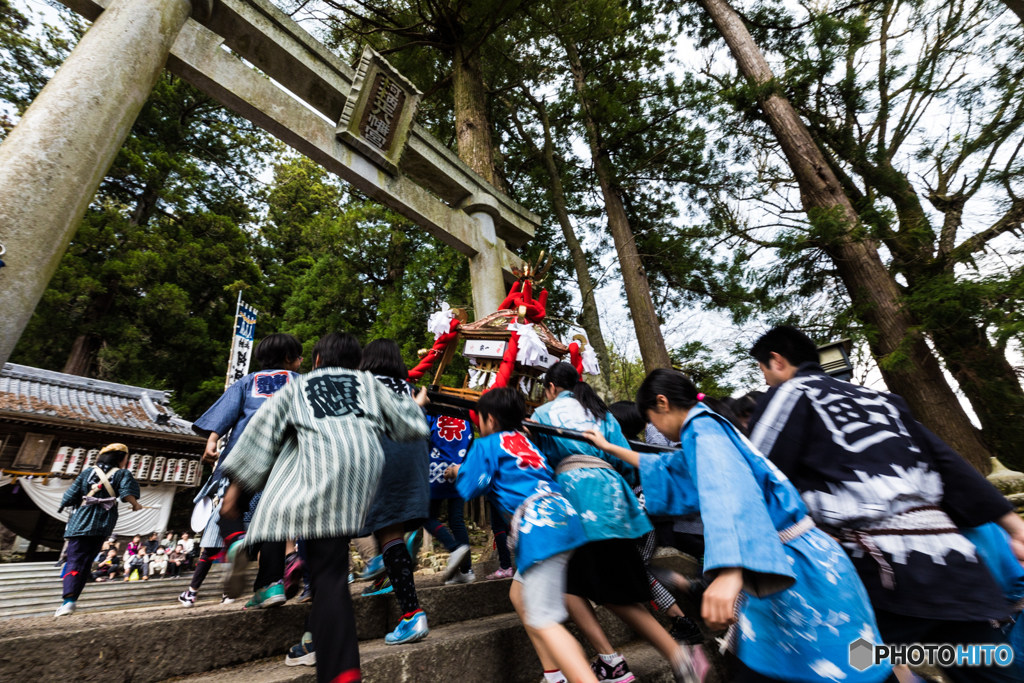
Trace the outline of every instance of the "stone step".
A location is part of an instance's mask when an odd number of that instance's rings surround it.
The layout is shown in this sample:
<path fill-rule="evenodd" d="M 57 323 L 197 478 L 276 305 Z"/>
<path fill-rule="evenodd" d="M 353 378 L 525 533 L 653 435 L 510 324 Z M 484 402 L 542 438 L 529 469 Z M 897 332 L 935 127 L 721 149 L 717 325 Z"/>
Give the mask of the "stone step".
<path fill-rule="evenodd" d="M 12 572 L 29 571 L 46 568 L 53 568 L 53 562 L 6 562 L 0 564 L 0 576 Z"/>
<path fill-rule="evenodd" d="M 46 617 L 0 620 L 0 681 L 31 675 L 34 682 L 78 680 L 110 680 L 112 666 L 117 667 L 117 679 L 141 683 L 233 665 L 285 653 L 304 633 L 309 604 L 289 604 L 270 610 L 242 611 L 240 603 L 220 605 L 212 601 L 206 606 L 187 609 L 162 600 L 158 606 L 99 614 L 79 614 L 55 620 L 51 615 L 57 605 L 49 605 Z M 417 591 L 432 627 L 511 613 L 512 609 L 508 596 L 511 580 L 448 586 L 424 586 Z M 381 639 L 395 627 L 401 615 L 394 595 L 353 598 L 359 639 L 368 641 Z M 355 584 L 354 593 L 367 584 Z M 212 590 L 207 594 L 214 598 L 220 593 Z"/>
<path fill-rule="evenodd" d="M 382 640 L 360 643 L 360 666 L 364 683 L 427 683 L 441 680 L 474 681 L 493 683 L 531 683 L 542 679 L 542 668 L 530 642 L 516 615 L 511 613 L 434 628 L 425 640 L 410 645 L 388 646 Z M 279 656 L 197 675 L 168 679 L 165 683 L 316 683 L 315 667 L 285 665 L 284 657 Z M 635 640 L 617 647 L 641 683 L 671 683 L 675 680 L 668 662 L 648 643 Z M 709 676 L 705 683 L 722 683 Z"/>

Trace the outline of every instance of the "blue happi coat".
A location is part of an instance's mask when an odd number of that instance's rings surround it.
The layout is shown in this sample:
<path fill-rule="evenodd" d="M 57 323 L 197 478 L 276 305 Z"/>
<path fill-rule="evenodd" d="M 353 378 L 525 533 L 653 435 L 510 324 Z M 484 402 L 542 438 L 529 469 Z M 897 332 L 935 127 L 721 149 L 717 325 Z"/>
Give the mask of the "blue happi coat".
<path fill-rule="evenodd" d="M 1002 590 L 1014 621 L 1003 628 L 1008 631 L 1010 644 L 1014 652 L 1014 666 L 1019 672 L 1024 670 L 1024 616 L 1020 613 L 1024 604 L 1024 569 L 1011 548 L 1009 535 L 997 523 L 991 522 L 981 526 L 969 528 L 960 528 L 960 532 L 976 546 L 977 552 Z"/>
<path fill-rule="evenodd" d="M 443 415 L 426 417 L 431 428 L 430 445 L 430 467 L 429 474 L 431 499 L 446 499 L 459 497 L 454 483 L 445 478 L 445 471 L 452 465 L 461 465 L 464 461 L 472 440 L 472 427 L 468 421 L 453 417 Z"/>
<path fill-rule="evenodd" d="M 456 487 L 460 497 L 466 501 L 486 493 L 505 515 L 510 517 L 529 501 L 521 512 L 521 521 L 518 527 L 517 566 L 524 573 L 535 564 L 560 553 L 578 548 L 588 542 L 578 515 L 561 491 L 543 454 L 520 432 L 506 431 L 476 439 L 456 479 Z"/>
<path fill-rule="evenodd" d="M 642 536 L 653 528 L 631 488 L 639 483 L 639 472 L 629 464 L 608 455 L 588 442 L 538 434 L 536 440 L 541 449 L 547 456 L 549 465 L 556 469 L 561 461 L 567 457 L 580 454 L 597 457 L 613 465 L 614 469 L 588 468 L 566 471 L 557 475 L 557 480 L 567 498 L 579 514 L 589 542 L 620 538 L 630 539 Z M 537 408 L 533 414 L 533 420 L 542 424 L 582 431 L 593 429 L 602 433 L 610 443 L 628 449 L 629 445 L 618 423 L 609 411 L 600 422 L 578 402 L 570 391 L 564 391 L 551 401 Z"/>
<path fill-rule="evenodd" d="M 193 501 L 196 505 L 204 498 L 210 496 L 222 501 L 229 484 L 220 467 L 240 437 L 249 421 L 270 397 L 299 375 L 281 368 L 250 373 L 232 384 L 221 396 L 193 425 L 193 430 L 206 437 L 212 431 L 222 437 L 230 432 L 220 457 L 211 476 L 200 489 Z M 219 506 L 214 511 L 200 539 L 200 548 L 214 548 L 222 546 L 219 529 Z"/>
<path fill-rule="evenodd" d="M 786 477 L 725 419 L 700 404 L 691 409 L 680 435 L 681 450 L 666 454 L 640 454 L 640 472 L 649 513 L 676 516 L 700 512 L 705 528 L 704 572 L 713 575 L 717 568 L 743 567 L 744 588 L 738 600 L 739 620 L 730 633 L 730 647 L 749 668 L 768 677 L 797 682 L 841 679 L 845 683 L 875 683 L 889 676 L 889 667 L 873 666 L 860 673 L 849 664 L 849 644 L 862 637 L 874 643 L 882 643 L 866 591 L 846 553 L 831 537 L 813 526 L 784 544 L 778 534 L 807 518 L 807 510 L 798 493 Z"/>

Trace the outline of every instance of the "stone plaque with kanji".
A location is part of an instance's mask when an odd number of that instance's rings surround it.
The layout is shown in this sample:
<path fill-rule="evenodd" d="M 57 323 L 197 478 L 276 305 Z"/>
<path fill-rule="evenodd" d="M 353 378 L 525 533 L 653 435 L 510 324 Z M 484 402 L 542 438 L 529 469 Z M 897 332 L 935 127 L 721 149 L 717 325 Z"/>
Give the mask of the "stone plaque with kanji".
<path fill-rule="evenodd" d="M 350 95 L 337 128 L 338 136 L 355 147 L 369 159 L 390 173 L 397 174 L 399 162 L 422 94 L 376 52 L 367 47 L 363 52 Z"/>

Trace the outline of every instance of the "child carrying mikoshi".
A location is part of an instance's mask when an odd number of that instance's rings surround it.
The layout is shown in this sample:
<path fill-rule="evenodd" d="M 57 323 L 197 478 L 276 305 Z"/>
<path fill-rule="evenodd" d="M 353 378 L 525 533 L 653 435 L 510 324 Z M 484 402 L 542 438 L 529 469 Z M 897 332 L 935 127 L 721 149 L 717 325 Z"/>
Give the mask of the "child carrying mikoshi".
<path fill-rule="evenodd" d="M 680 439 L 681 450 L 672 453 L 642 454 L 611 444 L 596 429 L 586 433 L 597 447 L 639 468 L 649 513 L 661 515 L 681 515 L 700 511 L 704 524 L 705 545 L 704 574 L 711 582 L 703 596 L 702 617 L 712 629 L 732 626 L 725 640 L 740 661 L 740 681 L 786 680 L 794 683 L 841 680 L 845 683 L 877 683 L 891 675 L 888 666 L 873 666 L 859 672 L 849 662 L 849 644 L 863 637 L 877 644 L 881 642 L 867 594 L 851 562 L 836 541 L 814 526 L 796 489 L 731 423 L 698 401 L 698 390 L 687 377 L 670 369 L 654 370 L 639 387 L 636 400 L 640 412 L 668 439 Z"/>
<path fill-rule="evenodd" d="M 475 441 L 463 464 L 450 466 L 446 475 L 455 481 L 460 496 L 467 500 L 486 494 L 507 514 L 515 512 L 510 531 L 513 535 L 518 567 L 512 587 L 513 602 L 523 604 L 521 618 L 541 660 L 554 661 L 572 683 L 593 683 L 597 681 L 579 644 L 561 624 L 568 618 L 564 597 L 568 563 L 573 551 L 588 542 L 578 515 L 562 494 L 542 453 L 519 430 L 526 413 L 524 398 L 514 389 L 498 388 L 485 393 L 476 405 L 481 437 Z"/>
<path fill-rule="evenodd" d="M 217 463 L 213 473 L 193 500 L 197 505 L 205 498 L 210 498 L 214 508 L 200 539 L 201 550 L 189 588 L 178 596 L 179 603 L 186 607 L 194 606 L 198 593 L 222 545 L 230 546 L 244 537 L 244 520 L 240 517 L 221 521 L 218 506 L 223 499 L 229 484 L 222 466 L 235 446 L 250 420 L 269 398 L 295 378 L 302 361 L 302 344 L 290 334 L 279 333 L 266 336 L 256 347 L 252 355 L 262 369 L 246 375 L 234 383 L 222 395 L 193 425 L 193 431 L 208 438 L 203 460 Z M 260 555 L 259 570 L 254 582 L 254 595 L 246 604 L 247 609 L 272 607 L 286 602 L 283 580 L 285 567 L 285 545 L 283 541 L 267 544 L 260 548 L 249 548 Z M 244 574 L 240 572 L 229 576 L 239 593 L 244 585 Z M 232 603 L 237 594 L 224 593 L 221 603 Z M 218 457 L 217 442 L 227 435 L 227 442 Z M 244 510 L 250 507 L 250 501 L 243 501 L 239 507 Z"/>
<path fill-rule="evenodd" d="M 77 601 L 89 576 L 92 562 L 106 538 L 111 535 L 118 520 L 117 500 L 130 504 L 134 512 L 143 508 L 137 501 L 141 489 L 133 476 L 126 468 L 128 457 L 128 446 L 118 443 L 114 443 L 101 448 L 96 465 L 85 469 L 63 495 L 58 513 L 66 507 L 78 508 L 70 515 L 64 535 L 67 540 L 67 563 L 63 580 L 63 605 L 55 612 L 56 617 L 71 615 L 75 610 Z"/>
<path fill-rule="evenodd" d="M 425 389 L 415 399 L 395 393 L 358 367 L 363 353 L 357 340 L 349 334 L 331 332 L 313 346 L 314 370 L 280 389 L 253 418 L 222 467 L 232 483 L 222 504 L 223 515 L 230 516 L 246 493 L 263 489 L 263 496 L 249 527 L 247 542 L 283 541 L 288 538 L 304 538 L 311 575 L 313 601 L 307 624 L 316 646 L 317 679 L 322 683 L 360 680 L 358 643 L 348 581 L 349 539 L 362 528 L 383 470 L 385 457 L 379 437 L 381 433 L 396 441 L 413 442 L 426 439 L 430 433 L 420 406 L 427 402 Z"/>

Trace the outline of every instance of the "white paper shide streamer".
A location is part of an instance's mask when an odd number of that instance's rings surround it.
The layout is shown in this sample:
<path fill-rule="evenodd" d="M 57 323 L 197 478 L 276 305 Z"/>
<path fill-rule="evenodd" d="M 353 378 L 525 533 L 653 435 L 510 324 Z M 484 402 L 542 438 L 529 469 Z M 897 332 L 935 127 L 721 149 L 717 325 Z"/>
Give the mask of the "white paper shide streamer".
<path fill-rule="evenodd" d="M 516 361 L 522 365 L 533 367 L 545 367 L 545 363 L 540 359 L 548 354 L 547 347 L 537 334 L 532 323 L 512 323 L 507 328 L 518 333 L 518 350 Z"/>
<path fill-rule="evenodd" d="M 434 334 L 435 340 L 450 331 L 450 322 L 455 316 L 448 303 L 442 303 L 440 310 L 432 314 L 428 319 L 427 327 L 430 332 Z"/>
<path fill-rule="evenodd" d="M 582 364 L 584 373 L 596 376 L 600 374 L 600 370 L 596 353 L 588 343 L 581 355 Z"/>

